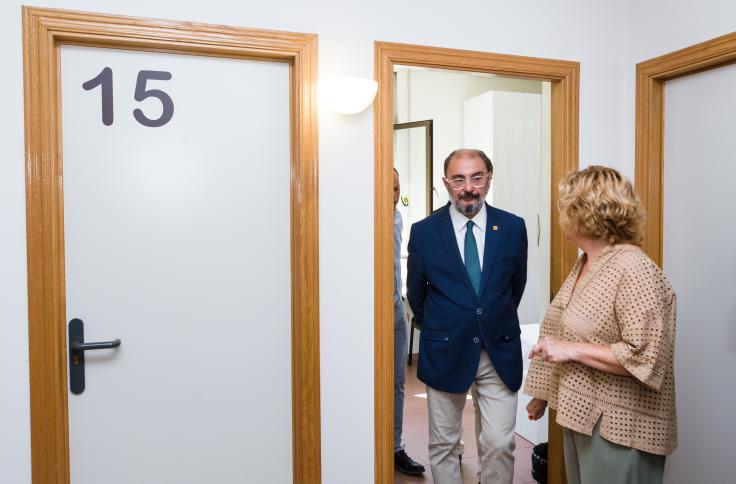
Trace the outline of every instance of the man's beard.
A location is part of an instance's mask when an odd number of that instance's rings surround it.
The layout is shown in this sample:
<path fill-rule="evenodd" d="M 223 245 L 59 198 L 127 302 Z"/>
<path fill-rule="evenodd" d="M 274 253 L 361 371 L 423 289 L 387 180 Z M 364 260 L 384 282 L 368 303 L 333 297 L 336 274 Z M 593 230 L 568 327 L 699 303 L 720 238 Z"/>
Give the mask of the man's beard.
<path fill-rule="evenodd" d="M 456 199 L 452 201 L 454 207 L 460 212 L 467 216 L 471 216 L 476 214 L 481 208 L 483 203 L 481 199 L 480 195 L 471 192 L 469 193 L 465 192 Z M 468 205 L 462 205 L 458 202 L 463 201 L 473 201 L 475 202 Z"/>

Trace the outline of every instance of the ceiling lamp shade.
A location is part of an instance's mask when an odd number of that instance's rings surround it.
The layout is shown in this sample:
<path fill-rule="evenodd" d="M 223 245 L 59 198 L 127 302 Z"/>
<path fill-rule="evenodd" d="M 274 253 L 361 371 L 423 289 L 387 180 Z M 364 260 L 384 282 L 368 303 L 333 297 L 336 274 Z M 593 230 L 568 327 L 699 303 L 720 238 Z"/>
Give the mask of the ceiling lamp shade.
<path fill-rule="evenodd" d="M 371 79 L 356 77 L 333 77 L 320 81 L 320 96 L 331 109 L 342 114 L 356 114 L 361 112 L 367 108 L 372 102 L 376 94 L 378 86 L 376 81 Z"/>

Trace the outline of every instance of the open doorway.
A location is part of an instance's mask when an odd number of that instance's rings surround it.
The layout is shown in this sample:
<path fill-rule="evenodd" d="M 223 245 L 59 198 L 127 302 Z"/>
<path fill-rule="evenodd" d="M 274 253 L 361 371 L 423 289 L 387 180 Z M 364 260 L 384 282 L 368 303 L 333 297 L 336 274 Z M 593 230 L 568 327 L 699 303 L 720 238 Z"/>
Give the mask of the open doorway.
<path fill-rule="evenodd" d="M 404 170 L 401 208 L 404 212 L 404 245 L 407 241 L 411 223 L 425 217 L 428 211 L 443 206 L 449 198 L 441 181 L 444 159 L 452 150 L 461 147 L 484 149 L 494 161 L 494 174 L 502 177 L 504 187 L 496 178 L 494 190 L 486 201 L 524 217 L 532 256 L 529 273 L 534 275 L 528 286 L 520 313 L 522 324 L 530 328 L 539 321 L 541 313 L 576 258 L 575 248 L 566 242 L 557 226 L 556 213 L 550 209 L 556 202 L 553 186 L 564 173 L 577 168 L 577 133 L 578 63 L 396 44 L 376 43 L 376 67 L 380 96 L 375 104 L 376 138 L 375 284 L 376 350 L 376 483 L 394 483 L 392 445 L 393 411 L 393 329 L 389 323 L 393 321 L 388 304 L 393 287 L 392 265 L 388 257 L 392 250 L 392 197 L 388 194 L 395 160 L 400 173 Z M 409 139 L 403 141 L 395 137 L 394 125 L 431 120 L 433 125 L 432 174 L 428 176 L 426 163 L 412 170 L 401 157 L 402 153 L 411 155 L 411 146 L 423 146 Z M 550 427 L 550 482 L 564 483 L 559 427 Z M 429 85 L 451 86 L 453 78 L 462 88 L 438 94 L 427 91 L 425 97 L 435 99 L 454 115 L 454 123 L 429 107 L 416 104 Z M 520 429 L 533 439 L 541 441 L 545 436 L 536 429 Z M 465 442 L 471 458 L 475 435 L 466 432 Z M 405 418 L 405 425 L 426 426 L 426 419 Z M 539 142 L 524 143 L 524 126 L 536 133 L 530 136 Z M 525 163 L 503 162 L 525 158 L 524 151 L 538 153 Z M 511 184 L 531 172 L 535 173 L 533 182 Z M 546 95 L 547 141 L 544 147 L 544 96 Z M 469 482 L 476 482 L 472 463 L 467 461 Z M 508 143 L 503 140 L 521 137 L 522 143 Z M 407 387 L 406 398 L 413 398 L 412 389 Z M 525 414 L 516 424 L 527 423 Z M 535 335 L 525 335 L 533 344 Z M 500 120 L 494 130 L 493 119 Z M 448 108 L 450 97 L 454 107 Z"/>
<path fill-rule="evenodd" d="M 522 353 L 527 353 L 538 338 L 540 320 L 549 302 L 550 184 L 551 153 L 550 138 L 551 87 L 548 81 L 512 78 L 492 74 L 396 65 L 394 73 L 394 167 L 399 173 L 402 188 L 398 208 L 404 222 L 401 249 L 401 281 L 405 281 L 410 226 L 448 203 L 449 195 L 442 183 L 444 157 L 457 148 L 482 149 L 493 162 L 493 181 L 485 202 L 524 218 L 529 241 L 526 288 L 518 310 L 521 327 Z M 428 438 L 426 393 L 413 368 L 407 368 L 408 386 L 404 398 L 404 440 L 411 456 L 428 468 L 427 449 Z M 530 398 L 520 393 L 518 397 L 516 427 L 516 465 L 514 481 L 523 484 L 531 480 L 531 453 L 533 445 L 547 441 L 547 416 L 533 423 L 526 419 L 525 407 Z M 464 456 L 463 473 L 470 482 L 477 482 L 475 472 L 478 465 L 478 455 L 474 435 L 473 407 L 469 399 L 463 413 Z M 418 353 L 420 328 L 411 321 L 408 366 Z M 396 474 L 396 482 L 418 482 L 405 481 L 402 474 Z M 430 482 L 430 470 L 424 478 Z M 525 358 L 524 371 L 529 367 Z"/>

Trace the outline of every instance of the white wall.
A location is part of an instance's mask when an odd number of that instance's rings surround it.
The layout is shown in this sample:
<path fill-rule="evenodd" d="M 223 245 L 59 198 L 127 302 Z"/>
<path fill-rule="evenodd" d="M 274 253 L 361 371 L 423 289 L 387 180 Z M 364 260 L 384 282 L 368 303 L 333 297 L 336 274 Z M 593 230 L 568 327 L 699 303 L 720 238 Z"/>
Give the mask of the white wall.
<path fill-rule="evenodd" d="M 635 99 L 636 91 L 635 73 L 637 63 L 736 31 L 736 2 L 731 0 L 648 0 L 646 1 L 630 1 L 627 17 L 630 18 L 625 44 L 627 49 L 625 80 L 624 127 L 621 147 L 624 155 L 623 168 L 627 176 L 634 177 L 634 161 Z"/>
<path fill-rule="evenodd" d="M 371 2 L 277 0 L 272 2 L 237 2 L 214 0 L 203 3 L 144 0 L 43 0 L 42 6 L 159 18 L 319 33 L 319 74 L 373 76 L 373 40 L 382 40 L 581 61 L 580 154 L 584 164 L 589 160 L 620 166 L 624 116 L 624 84 L 628 70 L 625 45 L 627 16 L 626 4 L 601 0 L 563 0 L 556 2 L 476 0 L 464 2 L 464 8 L 452 3 L 378 0 Z M 371 110 L 352 117 L 320 110 L 320 214 L 322 438 L 323 483 L 373 483 L 373 122 Z M 0 90 L 2 113 L 0 120 L 0 301 L 1 314 L 0 335 L 4 350 L 0 352 L 0 465 L 5 483 L 26 484 L 30 482 L 28 375 L 22 84 L 21 2 L 7 1 L 0 3 Z"/>

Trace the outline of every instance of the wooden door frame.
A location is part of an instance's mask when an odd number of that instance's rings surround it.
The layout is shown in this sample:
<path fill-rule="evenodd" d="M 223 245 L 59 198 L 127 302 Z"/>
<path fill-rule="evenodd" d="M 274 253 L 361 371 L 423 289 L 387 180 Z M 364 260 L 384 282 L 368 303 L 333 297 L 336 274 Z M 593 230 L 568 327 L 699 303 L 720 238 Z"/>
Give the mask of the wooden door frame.
<path fill-rule="evenodd" d="M 647 225 L 643 247 L 647 254 L 661 267 L 663 262 L 664 172 L 664 86 L 666 81 L 727 65 L 736 62 L 736 31 L 680 50 L 639 63 L 636 68 L 636 75 L 635 186 L 645 209 L 647 220 Z"/>
<path fill-rule="evenodd" d="M 552 189 L 551 218 L 551 296 L 558 290 L 577 257 L 577 247 L 566 239 L 559 227 L 556 206 L 558 181 L 565 173 L 578 169 L 579 105 L 579 62 L 574 62 L 375 41 L 375 77 L 379 85 L 377 99 L 374 105 L 374 148 L 375 152 L 374 189 L 374 356 L 375 484 L 389 484 L 394 483 L 393 448 L 393 215 L 392 171 L 393 167 L 393 65 L 405 65 L 489 73 L 551 82 Z M 555 423 L 554 412 L 550 412 L 549 484 L 563 484 L 565 480 L 561 428 Z"/>
<path fill-rule="evenodd" d="M 293 474 L 295 483 L 320 483 L 319 302 L 318 259 L 317 121 L 316 116 L 317 35 L 301 34 L 162 20 L 86 13 L 62 10 L 22 7 L 24 74 L 29 322 L 29 346 L 32 480 L 35 484 L 70 484 L 67 402 L 67 358 L 65 336 L 66 317 L 65 300 L 60 54 L 62 44 L 281 62 L 290 65 L 291 165 L 291 334 Z"/>

